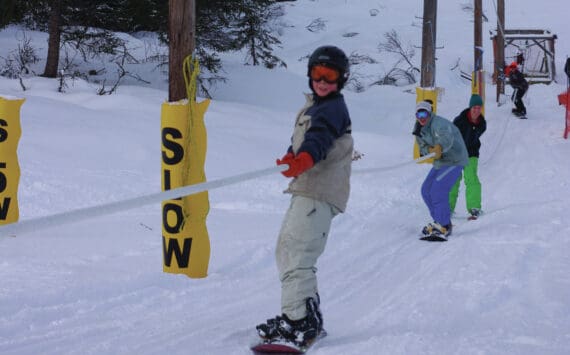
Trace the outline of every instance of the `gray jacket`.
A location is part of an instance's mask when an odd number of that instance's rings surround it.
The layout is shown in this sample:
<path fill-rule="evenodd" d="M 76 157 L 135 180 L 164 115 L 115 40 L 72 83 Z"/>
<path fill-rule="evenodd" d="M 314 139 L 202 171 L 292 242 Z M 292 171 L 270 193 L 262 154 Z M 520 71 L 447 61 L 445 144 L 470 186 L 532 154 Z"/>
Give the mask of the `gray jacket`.
<path fill-rule="evenodd" d="M 455 165 L 466 166 L 469 161 L 467 150 L 460 131 L 454 124 L 446 119 L 431 113 L 431 117 L 426 125 L 421 128 L 420 133 L 416 138 L 420 149 L 420 155 L 423 156 L 429 154 L 429 148 L 438 144 L 442 146 L 442 155 L 440 159 L 434 161 L 434 168 L 440 168 L 444 166 L 451 166 Z"/>
<path fill-rule="evenodd" d="M 291 181 L 288 188 L 285 192 L 303 196 L 326 202 L 336 207 L 340 212 L 344 212 L 346 208 L 350 190 L 350 181 L 353 146 L 353 139 L 350 133 L 350 119 L 342 95 L 337 95 L 323 100 L 319 99 L 315 102 L 313 95 L 306 95 L 307 102 L 297 116 L 290 149 L 297 155 L 300 151 L 305 151 L 305 147 L 313 145 L 315 140 L 314 134 L 322 134 L 334 137 L 328 145 L 329 138 L 321 139 L 321 146 L 327 146 L 322 155 L 312 154 L 315 161 L 315 165 Z M 323 132 L 320 127 L 329 126 L 329 132 Z M 314 126 L 319 126 L 318 130 L 310 130 Z M 309 136 L 313 143 L 306 142 Z"/>

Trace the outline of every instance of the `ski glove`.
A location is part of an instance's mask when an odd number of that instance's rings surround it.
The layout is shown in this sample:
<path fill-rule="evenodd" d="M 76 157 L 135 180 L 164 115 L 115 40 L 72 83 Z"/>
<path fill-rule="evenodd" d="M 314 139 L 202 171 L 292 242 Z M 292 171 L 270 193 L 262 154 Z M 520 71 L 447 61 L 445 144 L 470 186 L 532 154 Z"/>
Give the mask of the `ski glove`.
<path fill-rule="evenodd" d="M 277 159 L 276 161 L 277 165 L 288 164 L 290 164 L 287 162 L 293 159 L 294 159 L 294 153 L 292 152 L 287 152 L 281 159 Z"/>
<path fill-rule="evenodd" d="M 282 164 L 290 165 L 291 163 L 294 159 L 295 158 L 293 153 L 291 152 L 287 152 L 281 159 L 277 159 L 276 162 L 277 165 L 284 165 Z"/>
<path fill-rule="evenodd" d="M 295 156 L 291 153 L 287 153 L 282 159 L 277 159 L 276 161 L 277 165 L 289 164 L 289 169 L 281 173 L 287 177 L 296 177 L 312 167 L 314 163 L 312 156 L 306 152 L 302 152 Z"/>
<path fill-rule="evenodd" d="M 436 160 L 441 158 L 442 154 L 442 147 L 440 144 L 436 144 L 435 146 L 429 148 L 429 153 L 435 153 L 434 159 Z"/>

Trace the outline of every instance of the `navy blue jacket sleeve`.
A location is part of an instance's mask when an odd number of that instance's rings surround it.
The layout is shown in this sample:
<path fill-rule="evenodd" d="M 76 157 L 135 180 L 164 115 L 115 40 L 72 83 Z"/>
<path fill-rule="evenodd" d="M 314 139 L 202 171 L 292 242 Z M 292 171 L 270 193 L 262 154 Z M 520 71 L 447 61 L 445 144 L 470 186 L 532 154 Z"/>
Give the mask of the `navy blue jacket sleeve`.
<path fill-rule="evenodd" d="M 311 123 L 310 127 L 305 134 L 304 140 L 298 152 L 305 151 L 311 155 L 315 164 L 321 160 L 326 159 L 327 153 L 333 145 L 334 140 L 345 134 L 350 124 L 350 119 L 346 105 L 342 96 L 340 95 L 331 98 L 317 101 L 317 103 L 306 111 L 311 117 Z"/>

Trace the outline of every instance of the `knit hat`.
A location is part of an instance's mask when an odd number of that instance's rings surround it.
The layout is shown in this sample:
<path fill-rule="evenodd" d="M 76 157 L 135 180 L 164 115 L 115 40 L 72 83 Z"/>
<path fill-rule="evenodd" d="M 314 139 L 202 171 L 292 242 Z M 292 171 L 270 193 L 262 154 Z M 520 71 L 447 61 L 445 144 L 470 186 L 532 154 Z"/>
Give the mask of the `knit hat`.
<path fill-rule="evenodd" d="M 475 106 L 483 106 L 483 101 L 480 95 L 476 94 L 473 94 L 470 99 L 469 104 L 469 108 L 471 108 Z"/>
<path fill-rule="evenodd" d="M 432 106 L 429 102 L 425 101 L 420 101 L 422 102 L 417 103 L 416 108 L 416 112 L 421 111 L 419 110 L 424 110 L 430 113 L 432 112 Z"/>

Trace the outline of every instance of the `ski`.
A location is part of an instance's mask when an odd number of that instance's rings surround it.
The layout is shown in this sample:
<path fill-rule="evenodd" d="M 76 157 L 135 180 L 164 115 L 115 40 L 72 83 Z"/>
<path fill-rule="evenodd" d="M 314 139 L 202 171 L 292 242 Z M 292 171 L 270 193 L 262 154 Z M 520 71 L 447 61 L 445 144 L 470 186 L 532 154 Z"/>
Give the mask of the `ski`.
<path fill-rule="evenodd" d="M 303 346 L 298 345 L 281 337 L 267 340 L 264 340 L 257 344 L 251 346 L 251 349 L 255 355 L 275 354 L 287 355 L 300 354 L 304 354 L 312 347 L 321 339 L 325 337 L 327 334 L 325 330 L 322 330 L 316 338 L 308 344 Z"/>

